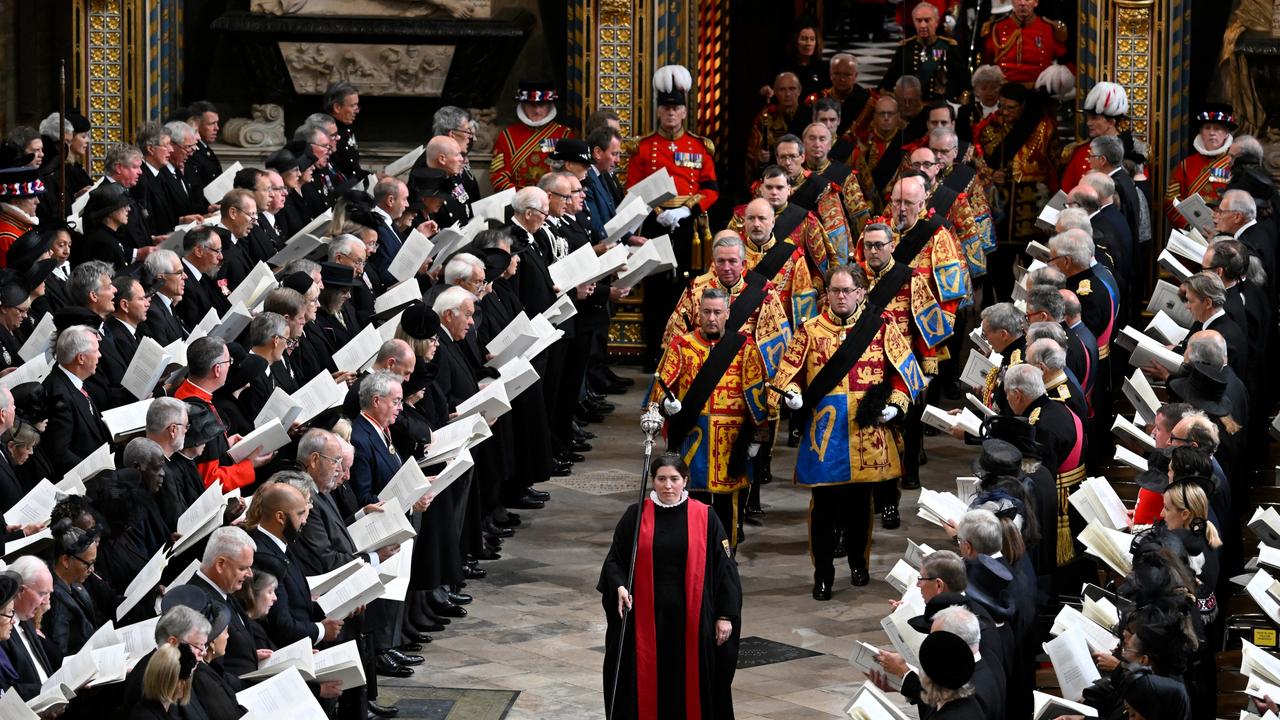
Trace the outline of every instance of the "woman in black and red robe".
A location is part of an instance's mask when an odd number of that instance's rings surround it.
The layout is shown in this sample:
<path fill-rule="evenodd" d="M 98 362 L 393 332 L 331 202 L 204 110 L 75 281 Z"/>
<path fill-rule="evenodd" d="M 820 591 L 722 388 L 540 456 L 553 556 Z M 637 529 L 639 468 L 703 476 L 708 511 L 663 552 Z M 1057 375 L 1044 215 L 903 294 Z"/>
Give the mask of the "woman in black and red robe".
<path fill-rule="evenodd" d="M 653 462 L 649 472 L 654 486 L 641 511 L 633 504 L 620 520 L 598 584 L 608 621 L 604 670 L 605 704 L 610 708 L 621 642 L 621 668 L 617 683 L 617 700 L 613 703 L 612 720 L 696 719 L 733 718 L 731 686 L 736 666 L 741 614 L 741 584 L 727 535 L 717 517 L 704 503 L 689 499 L 685 488 L 690 471 L 678 455 L 666 453 Z M 625 589 L 638 516 L 640 531 L 633 591 Z M 624 622 L 622 615 L 624 606 L 631 609 Z"/>

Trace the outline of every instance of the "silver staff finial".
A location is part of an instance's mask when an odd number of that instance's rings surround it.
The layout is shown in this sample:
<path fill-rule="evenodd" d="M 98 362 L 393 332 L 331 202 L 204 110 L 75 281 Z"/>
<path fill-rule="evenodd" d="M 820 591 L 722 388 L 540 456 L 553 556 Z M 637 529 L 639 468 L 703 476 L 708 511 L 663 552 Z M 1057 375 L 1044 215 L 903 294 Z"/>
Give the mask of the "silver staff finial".
<path fill-rule="evenodd" d="M 664 422 L 656 403 L 650 403 L 647 409 L 640 418 L 640 427 L 645 434 L 647 441 L 651 441 L 654 437 L 662 428 Z"/>

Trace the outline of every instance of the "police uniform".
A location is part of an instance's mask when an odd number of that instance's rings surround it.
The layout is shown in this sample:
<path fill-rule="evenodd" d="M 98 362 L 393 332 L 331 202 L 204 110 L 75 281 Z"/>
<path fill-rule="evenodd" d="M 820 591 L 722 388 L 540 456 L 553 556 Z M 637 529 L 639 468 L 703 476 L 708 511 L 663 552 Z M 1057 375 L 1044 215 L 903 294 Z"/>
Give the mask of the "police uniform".
<path fill-rule="evenodd" d="M 984 61 L 999 66 L 1004 73 L 1007 82 L 1019 83 L 1029 87 L 1035 83 L 1041 73 L 1056 59 L 1066 54 L 1067 27 L 1060 21 L 1033 16 L 1025 25 L 1011 15 L 996 22 L 989 21 L 982 29 L 984 40 Z"/>

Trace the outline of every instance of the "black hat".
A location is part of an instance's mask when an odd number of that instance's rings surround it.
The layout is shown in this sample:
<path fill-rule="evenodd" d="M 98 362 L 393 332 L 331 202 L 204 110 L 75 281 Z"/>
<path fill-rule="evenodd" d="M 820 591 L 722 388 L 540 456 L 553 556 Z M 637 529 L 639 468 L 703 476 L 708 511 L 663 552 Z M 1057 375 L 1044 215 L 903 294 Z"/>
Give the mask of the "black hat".
<path fill-rule="evenodd" d="M 1205 103 L 1193 118 L 1194 127 L 1198 131 L 1201 126 L 1206 123 L 1215 123 L 1225 126 L 1229 131 L 1233 132 L 1239 127 L 1231 104 L 1221 103 Z"/>
<path fill-rule="evenodd" d="M 184 448 L 190 448 L 206 444 L 226 432 L 226 427 L 212 410 L 203 402 L 188 400 L 188 427 L 185 438 Z"/>
<path fill-rule="evenodd" d="M 19 273 L 19 278 L 28 291 L 33 291 L 40 286 L 44 282 L 57 266 L 58 262 L 52 258 L 48 258 L 34 262 L 30 265 L 25 272 Z"/>
<path fill-rule="evenodd" d="M 48 419 L 49 414 L 47 408 L 43 385 L 36 382 L 27 382 L 18 385 L 11 390 L 18 415 L 23 419 L 33 424 Z"/>
<path fill-rule="evenodd" d="M 26 154 L 15 144 L 7 141 L 0 144 L 0 201 L 35 197 L 43 195 L 46 189 L 40 177 L 40 168 L 28 166 L 34 159 L 34 154 Z"/>
<path fill-rule="evenodd" d="M 268 361 L 262 356 L 252 353 L 248 353 L 238 362 L 233 362 L 227 373 L 226 382 L 218 392 L 225 396 L 230 396 L 248 384 L 257 376 L 265 373 L 269 366 Z"/>
<path fill-rule="evenodd" d="M 1224 368 L 1201 362 L 1190 362 L 1185 365 L 1188 373 L 1168 380 L 1168 387 L 1181 399 L 1211 416 L 1222 417 L 1230 414 L 1232 410 L 1231 399 L 1226 395 L 1227 383 Z"/>
<path fill-rule="evenodd" d="M 1012 82 L 1006 82 L 999 90 L 999 96 L 1025 105 L 1032 97 L 1033 91 L 1020 83 Z"/>
<path fill-rule="evenodd" d="M 6 570 L 0 573 L 0 607 L 14 599 L 20 590 L 23 584 L 21 576 L 12 571 Z"/>
<path fill-rule="evenodd" d="M 297 169 L 303 171 L 312 166 L 316 160 L 315 156 L 310 153 L 309 148 L 305 141 L 299 141 L 290 144 L 269 156 L 263 163 L 266 168 L 282 174 L 290 170 Z"/>
<path fill-rule="evenodd" d="M 118 210 L 131 204 L 132 198 L 124 187 L 117 183 L 104 183 L 97 188 L 90 192 L 88 200 L 82 214 L 86 221 L 98 221 Z"/>
<path fill-rule="evenodd" d="M 292 289 L 304 295 L 309 291 L 311 287 L 315 284 L 313 276 L 309 273 L 298 271 L 283 278 L 281 282 L 282 287 Z"/>
<path fill-rule="evenodd" d="M 344 194 L 347 202 L 346 210 L 348 218 L 352 221 L 368 228 L 377 228 L 381 223 L 381 219 L 373 212 L 374 204 L 372 197 L 360 190 L 351 190 Z"/>
<path fill-rule="evenodd" d="M 451 197 L 449 189 L 450 182 L 447 174 L 443 170 L 435 168 L 419 167 L 411 171 L 408 184 L 414 198 L 431 198 L 446 199 Z"/>
<path fill-rule="evenodd" d="M 1000 439 L 987 437 L 982 444 L 982 451 L 972 462 L 972 468 L 975 474 L 980 477 L 993 476 L 1003 476 L 1017 478 L 1022 476 L 1022 453 L 1010 442 Z"/>
<path fill-rule="evenodd" d="M 26 288 L 17 282 L 11 281 L 0 285 L 0 308 L 16 308 L 23 304 L 27 300 L 30 295 Z"/>
<path fill-rule="evenodd" d="M 972 679 L 975 668 L 975 662 L 972 650 L 959 636 L 946 631 L 930 632 L 921 645 L 919 655 L 923 673 L 934 683 L 948 689 L 957 690 L 963 687 Z"/>
<path fill-rule="evenodd" d="M 73 133 L 82 133 L 89 132 L 91 128 L 90 120 L 76 111 L 67 111 L 64 115 L 64 119 L 71 124 Z"/>
<path fill-rule="evenodd" d="M 1022 455 L 1024 459 L 1030 459 L 1039 460 L 1043 459 L 1041 447 L 1036 438 L 1036 429 L 1025 418 L 1009 415 L 995 415 L 987 418 L 983 421 L 980 436 L 986 439 L 997 439 L 1006 441 L 1015 447 Z"/>
<path fill-rule="evenodd" d="M 333 262 L 322 262 L 321 267 L 322 281 L 325 288 L 335 287 L 340 288 L 344 287 L 349 288 L 357 285 L 353 268 Z"/>
<path fill-rule="evenodd" d="M 947 592 L 936 595 L 926 603 L 924 613 L 909 619 L 907 624 L 921 634 L 930 634 L 932 622 L 937 612 L 950 607 L 967 607 L 969 602 L 965 595 L 959 592 Z"/>
<path fill-rule="evenodd" d="M 50 250 L 56 238 L 56 231 L 32 229 L 18 237 L 6 252 L 6 266 L 10 268 L 21 268 L 30 266 L 38 258 Z"/>
<path fill-rule="evenodd" d="M 485 282 L 492 282 L 500 278 L 509 266 L 512 254 L 500 248 L 495 248 L 486 248 L 480 252 L 485 265 Z"/>
<path fill-rule="evenodd" d="M 1012 571 L 1003 561 L 984 554 L 979 554 L 976 558 L 964 560 L 969 581 L 964 594 L 983 606 L 996 622 L 1003 622 L 1012 618 L 1015 612 L 1008 591 L 1009 586 L 1013 579 Z"/>
<path fill-rule="evenodd" d="M 400 319 L 400 327 L 411 337 L 417 340 L 425 340 L 436 336 L 441 326 L 439 317 L 435 311 L 424 303 L 417 303 L 406 309 Z"/>
<path fill-rule="evenodd" d="M 1146 459 L 1149 468 L 1135 477 L 1134 482 L 1140 487 L 1156 493 L 1163 493 L 1169 484 L 1168 472 L 1173 447 L 1166 447 L 1159 449 L 1153 449 L 1147 452 Z"/>
<path fill-rule="evenodd" d="M 530 102 L 534 103 L 541 102 L 555 102 L 558 98 L 558 94 L 553 83 L 549 81 L 535 80 L 519 80 L 518 89 L 515 99 L 518 103 Z"/>
<path fill-rule="evenodd" d="M 1144 718 L 1180 718 L 1189 716 L 1190 704 L 1185 685 L 1179 680 L 1155 675 L 1145 670 L 1140 670 L 1130 675 L 1122 685 L 1121 694 L 1123 701 Z"/>
<path fill-rule="evenodd" d="M 99 331 L 103 320 L 94 312 L 83 306 L 66 306 L 53 312 L 55 329 L 60 332 L 72 326 L 83 325 Z"/>
<path fill-rule="evenodd" d="M 590 152 L 587 142 L 576 138 L 562 138 L 556 142 L 554 151 L 548 156 L 548 160 L 554 160 L 579 163 L 585 165 L 591 165 L 592 161 Z"/>
<path fill-rule="evenodd" d="M 161 600 L 162 614 L 177 606 L 183 606 L 197 611 L 208 620 L 211 626 L 208 637 L 211 642 L 229 627 L 231 615 L 229 608 L 223 602 L 213 599 L 204 591 L 192 585 L 183 585 L 167 590 Z"/>

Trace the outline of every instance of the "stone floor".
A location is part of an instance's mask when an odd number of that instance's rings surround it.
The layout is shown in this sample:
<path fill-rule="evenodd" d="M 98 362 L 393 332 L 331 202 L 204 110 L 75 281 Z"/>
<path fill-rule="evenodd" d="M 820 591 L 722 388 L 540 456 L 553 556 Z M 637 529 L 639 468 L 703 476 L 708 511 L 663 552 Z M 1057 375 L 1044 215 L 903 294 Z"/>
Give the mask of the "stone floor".
<path fill-rule="evenodd" d="M 526 524 L 503 546 L 502 559 L 485 564 L 490 577 L 468 585 L 475 598 L 468 618 L 455 622 L 425 649 L 426 662 L 409 681 L 382 679 L 384 699 L 403 698 L 401 718 L 604 718 L 601 676 L 604 618 L 595 584 L 618 517 L 636 497 L 644 437 L 638 426 L 640 390 L 627 395 L 611 397 L 619 409 L 592 430 L 599 434 L 594 450 L 572 475 L 548 484 L 553 499 L 544 510 L 522 512 Z M 734 686 L 736 716 L 741 720 L 839 717 L 859 682 L 847 660 L 855 639 L 887 646 L 879 624 L 894 590 L 882 579 L 905 548 L 907 536 L 942 548 L 945 538 L 940 529 L 915 517 L 914 490 L 902 503 L 903 528 L 890 532 L 876 527 L 869 587 L 853 589 L 846 573 L 838 571 L 835 598 L 823 604 L 810 599 L 812 577 L 807 552 L 807 492 L 789 484 L 796 452 L 784 445 L 777 449 L 773 468 L 778 480 L 764 487 L 765 527 L 749 528 L 738 558 L 745 593 L 742 637 L 755 637 L 816 653 L 806 657 L 738 670 Z M 966 467 L 973 451 L 947 438 L 927 439 L 930 461 L 923 469 L 925 484 L 935 489 L 954 489 L 953 477 Z"/>

